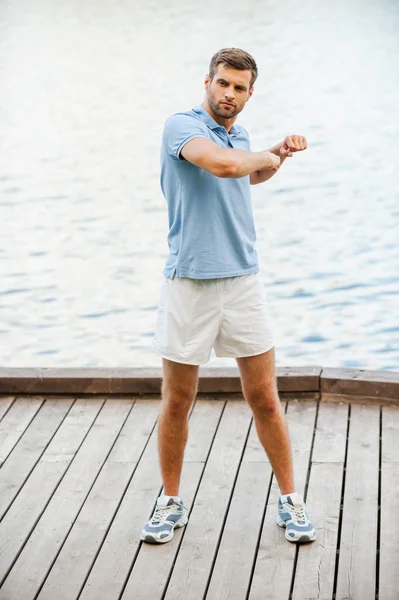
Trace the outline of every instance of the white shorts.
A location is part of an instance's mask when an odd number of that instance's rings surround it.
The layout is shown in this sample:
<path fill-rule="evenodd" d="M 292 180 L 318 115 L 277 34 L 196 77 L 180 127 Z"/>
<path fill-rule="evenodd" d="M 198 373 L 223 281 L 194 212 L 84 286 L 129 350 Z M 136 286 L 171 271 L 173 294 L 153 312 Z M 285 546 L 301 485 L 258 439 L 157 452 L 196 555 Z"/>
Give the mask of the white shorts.
<path fill-rule="evenodd" d="M 260 354 L 269 350 L 274 346 L 274 341 L 265 290 L 259 274 L 260 273 L 227 278 L 202 280 L 186 278 L 163 278 L 159 305 L 153 342 L 153 350 L 162 357 L 175 362 L 197 365 L 208 363 L 213 347 L 217 357 L 231 357 L 236 358 Z"/>

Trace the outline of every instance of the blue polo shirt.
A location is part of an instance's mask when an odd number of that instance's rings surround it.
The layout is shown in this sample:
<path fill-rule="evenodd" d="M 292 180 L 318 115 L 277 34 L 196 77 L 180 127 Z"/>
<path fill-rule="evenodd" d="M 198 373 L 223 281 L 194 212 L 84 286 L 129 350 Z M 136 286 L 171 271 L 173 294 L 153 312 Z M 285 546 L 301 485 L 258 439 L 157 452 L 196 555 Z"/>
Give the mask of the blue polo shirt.
<path fill-rule="evenodd" d="M 163 134 L 161 153 L 161 187 L 168 205 L 169 232 L 168 237 L 169 253 L 163 273 L 167 278 L 182 277 L 197 279 L 223 278 L 259 272 L 259 266 L 255 245 L 256 237 L 251 200 L 249 176 L 238 178 L 219 178 L 187 161 L 179 153 L 189 140 L 200 137 L 211 139 L 220 147 L 250 150 L 249 136 L 246 130 L 237 124 L 233 125 L 229 133 L 213 119 L 205 109 L 199 106 L 189 111 L 175 114 L 166 121 Z"/>

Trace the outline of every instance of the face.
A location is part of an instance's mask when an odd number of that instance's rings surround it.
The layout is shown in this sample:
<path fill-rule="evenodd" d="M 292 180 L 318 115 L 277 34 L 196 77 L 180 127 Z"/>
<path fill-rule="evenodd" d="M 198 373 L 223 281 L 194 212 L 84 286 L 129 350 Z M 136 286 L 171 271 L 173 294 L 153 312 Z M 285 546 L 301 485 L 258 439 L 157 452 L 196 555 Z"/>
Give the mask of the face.
<path fill-rule="evenodd" d="M 238 70 L 219 64 L 211 82 L 209 75 L 206 76 L 205 83 L 206 94 L 209 105 L 216 115 L 223 119 L 231 119 L 240 113 L 253 92 L 251 85 L 252 74 L 250 70 Z"/>

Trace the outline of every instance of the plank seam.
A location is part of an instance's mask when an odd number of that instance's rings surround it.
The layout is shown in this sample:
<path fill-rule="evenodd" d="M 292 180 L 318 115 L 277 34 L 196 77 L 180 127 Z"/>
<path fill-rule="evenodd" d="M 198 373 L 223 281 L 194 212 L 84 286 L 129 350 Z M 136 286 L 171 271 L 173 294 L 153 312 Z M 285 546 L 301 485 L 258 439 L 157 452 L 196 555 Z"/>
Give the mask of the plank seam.
<path fill-rule="evenodd" d="M 0 518 L 0 524 L 10 509 L 13 503 L 18 496 L 22 489 L 44 454 L 66 418 L 71 410 L 77 399 L 75 398 L 66 412 L 64 416 L 55 430 L 53 434 L 47 443 L 44 447 L 42 452 L 30 470 L 20 486 L 18 491 L 3 514 Z M 41 405 L 40 410 L 45 406 L 46 401 Z"/>
<path fill-rule="evenodd" d="M 209 449 L 203 469 L 201 473 L 197 487 L 188 516 L 190 518 L 191 513 L 195 505 L 195 501 L 204 475 L 208 460 L 213 448 L 215 439 L 219 429 L 221 421 L 223 417 L 227 404 L 227 402 L 225 402 L 220 415 Z M 187 525 L 183 531 L 176 551 L 175 560 L 174 560 L 168 577 L 166 581 L 164 590 L 160 600 L 164 600 L 167 592 L 169 584 L 173 574 L 174 569 L 187 528 Z M 123 600 L 121 595 L 117 600 Z"/>
<path fill-rule="evenodd" d="M 218 540 L 217 541 L 211 566 L 208 577 L 203 596 L 203 600 L 205 600 L 210 586 L 213 573 L 217 559 L 218 554 L 220 546 L 231 505 L 238 478 L 242 464 L 243 458 L 253 422 L 253 418 L 251 418 L 243 446 L 240 458 L 238 464 L 230 495 L 225 512 Z"/>
<path fill-rule="evenodd" d="M 86 501 L 99 477 L 105 464 L 111 453 L 128 418 L 136 401 L 134 401 L 121 425 L 117 434 L 97 474 L 84 499 L 76 515 L 65 536 L 63 541 L 50 564 L 50 565 L 44 578 L 33 598 L 33 600 L 37 600 L 48 577 L 54 565 L 66 542 L 70 533 L 84 506 Z M 94 422 L 96 422 L 103 409 L 105 402 L 104 402 Z M 75 460 L 76 454 L 74 458 Z"/>
<path fill-rule="evenodd" d="M 88 572 L 83 582 L 76 600 L 79 600 L 84 590 L 86 584 L 94 567 L 99 554 L 106 540 L 108 534 L 117 515 L 119 509 L 126 494 L 135 473 L 140 464 L 143 455 L 151 439 L 157 424 L 159 416 L 158 415 L 147 441 L 134 470 L 125 489 L 109 526 Z M 130 567 L 124 583 L 118 596 L 120 599 L 124 593 L 140 551 L 142 544 L 140 540 L 135 553 L 132 559 L 132 563 Z M 193 403 L 188 417 L 191 418 L 192 414 L 197 403 L 197 399 Z M 156 499 L 150 514 L 153 514 L 156 503 Z M 159 489 L 158 495 L 160 494 L 163 488 L 163 484 Z"/>
<path fill-rule="evenodd" d="M 120 600 L 122 597 L 128 584 L 130 577 L 135 565 L 141 549 L 143 543 L 140 539 L 138 546 L 132 559 L 132 563 L 129 569 L 123 585 L 120 592 L 118 596 L 118 600 Z M 191 407 L 189 414 L 189 418 L 190 420 L 198 400 L 198 395 L 196 395 L 196 398 Z M 154 503 L 150 512 L 149 518 L 153 515 L 157 502 L 157 498 Z M 158 496 L 160 495 L 163 489 L 163 482 L 159 489 Z M 79 600 L 81 594 L 83 590 L 83 587 L 82 590 L 76 600 Z M 183 538 L 186 528 L 184 528 L 182 535 Z M 180 543 L 178 549 L 178 551 L 180 547 Z M 194 500 L 193 503 L 194 506 Z"/>
<path fill-rule="evenodd" d="M 381 530 L 381 502 L 382 490 L 381 486 L 382 482 L 382 407 L 380 407 L 379 424 L 379 461 L 378 484 L 378 502 L 377 525 L 377 534 L 376 557 L 376 578 L 375 599 L 378 600 L 379 596 L 380 563 Z"/>
<path fill-rule="evenodd" d="M 13 451 L 19 442 L 27 431 L 41 409 L 45 402 L 42 398 L 42 402 L 39 405 L 37 409 L 18 438 L 8 453 L 5 457 L 3 461 L 0 462 L 0 467 L 2 467 Z M 6 412 L 5 414 L 7 414 L 12 405 L 14 405 L 14 401 L 12 404 Z M 4 414 L 3 417 L 5 416 Z"/>
<path fill-rule="evenodd" d="M 309 456 L 309 460 L 306 479 L 304 493 L 304 499 L 306 503 L 306 501 L 309 484 L 312 465 L 312 461 L 316 432 L 317 428 L 320 403 L 318 400 L 316 408 L 311 446 Z M 300 544 L 297 544 L 295 550 L 295 555 L 293 563 L 292 576 L 289 595 L 289 600 L 292 600 L 294 590 L 296 573 L 297 567 L 300 548 Z"/>
<path fill-rule="evenodd" d="M 351 412 L 351 406 L 352 405 L 348 404 L 348 418 L 347 427 L 346 442 L 344 463 L 343 470 L 342 483 L 338 529 L 337 536 L 336 558 L 335 567 L 333 589 L 332 600 L 335 600 L 337 591 L 339 563 L 340 553 L 341 535 L 343 519 L 344 500 L 345 492 L 346 477 L 347 467 L 348 453 L 349 441 L 350 430 Z"/>
<path fill-rule="evenodd" d="M 14 396 L 11 403 L 5 412 L 0 419 L 0 421 L 6 416 L 9 410 L 10 410 L 14 403 L 16 399 L 16 396 Z"/>
<path fill-rule="evenodd" d="M 258 537 L 257 543 L 255 547 L 253 562 L 250 574 L 249 579 L 245 600 L 249 600 L 252 584 L 253 579 L 256 567 L 257 559 L 258 554 L 261 541 L 264 524 L 265 519 L 273 481 L 274 475 L 272 469 L 271 473 L 268 490 L 262 517 L 261 519 Z M 288 402 L 285 403 L 284 414 L 286 415 L 288 407 Z"/>
<path fill-rule="evenodd" d="M 141 453 L 137 461 L 131 476 L 130 476 L 117 505 L 109 525 L 106 530 L 102 540 L 93 558 L 92 562 L 84 579 L 81 586 L 76 600 L 79 600 L 84 590 L 86 584 L 90 576 L 95 564 L 98 557 L 103 547 L 109 532 L 112 527 L 121 505 L 126 495 L 127 491 L 136 472 L 140 464 L 140 462 L 151 440 L 157 425 L 158 417 L 157 417 L 152 428 Z"/>
<path fill-rule="evenodd" d="M 54 489 L 43 509 L 40 513 L 26 537 L 25 541 L 24 541 L 16 555 L 10 567 L 3 578 L 0 582 L 0 588 L 6 580 L 15 564 L 29 540 L 29 539 L 48 506 L 50 502 L 68 471 L 76 456 L 87 436 L 93 426 L 98 415 L 105 401 L 105 399 L 101 406 L 97 415 L 87 432 L 79 446 L 65 471 L 60 480 Z M 14 502 L 17 497 L 24 487 L 22 486 L 13 502 Z M 77 399 L 75 399 L 71 407 L 74 405 Z M 41 459 L 37 463 L 34 468 L 38 465 Z M 10 507 L 13 505 L 11 503 Z M 25 486 L 26 480 L 24 484 Z"/>

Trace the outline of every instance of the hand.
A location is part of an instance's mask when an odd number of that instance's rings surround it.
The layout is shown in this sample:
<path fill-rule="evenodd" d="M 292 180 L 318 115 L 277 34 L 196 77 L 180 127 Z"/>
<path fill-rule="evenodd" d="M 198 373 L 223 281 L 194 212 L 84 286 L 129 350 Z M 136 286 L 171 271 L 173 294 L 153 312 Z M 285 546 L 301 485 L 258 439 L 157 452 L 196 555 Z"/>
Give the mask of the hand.
<path fill-rule="evenodd" d="M 286 137 L 282 144 L 280 148 L 280 153 L 281 157 L 291 157 L 294 152 L 302 151 L 307 149 L 307 139 L 303 136 L 295 135 L 291 135 Z"/>
<path fill-rule="evenodd" d="M 273 153 L 269 151 L 265 151 L 265 165 L 263 169 L 261 170 L 270 170 L 277 171 L 281 165 L 281 161 L 280 157 Z"/>

